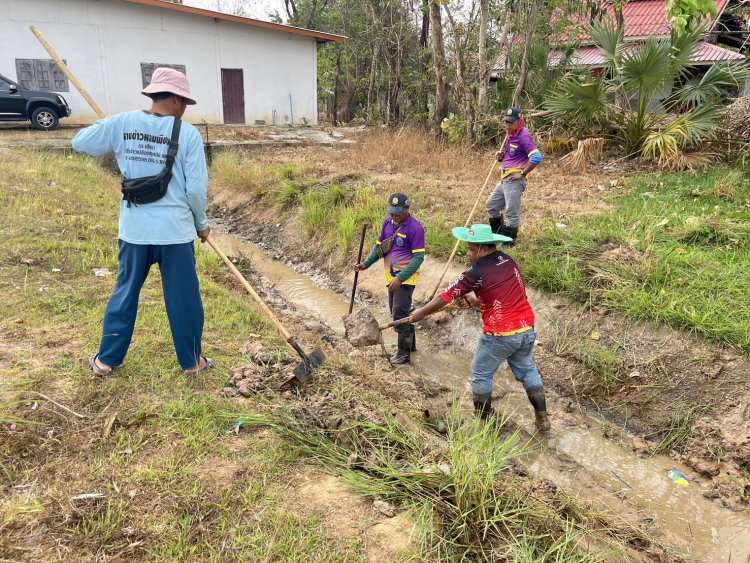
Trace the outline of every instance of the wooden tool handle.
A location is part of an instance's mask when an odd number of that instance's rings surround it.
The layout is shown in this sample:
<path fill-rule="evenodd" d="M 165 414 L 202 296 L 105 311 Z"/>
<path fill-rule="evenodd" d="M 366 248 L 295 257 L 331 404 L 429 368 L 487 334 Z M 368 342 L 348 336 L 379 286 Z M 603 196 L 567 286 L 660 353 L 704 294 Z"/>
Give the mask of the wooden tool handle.
<path fill-rule="evenodd" d="M 393 328 L 402 325 L 411 323 L 411 316 L 409 316 L 392 322 L 381 325 L 379 328 L 381 331 L 389 328 Z"/>
<path fill-rule="evenodd" d="M 358 279 L 359 271 L 358 269 L 355 273 L 348 314 L 351 314 L 353 309 L 355 295 Z M 360 244 L 359 248 L 357 264 L 361 263 L 362 257 L 363 249 L 367 227 L 367 224 L 364 224 L 363 226 Z"/>
<path fill-rule="evenodd" d="M 473 217 L 485 188 L 489 181 L 497 163 L 497 159 L 495 157 L 494 160 L 483 185 L 479 192 L 474 204 L 466 221 L 465 227 L 471 227 Z M 457 251 L 460 241 L 456 240 L 453 249 L 429 298 L 428 301 L 431 301 L 435 296 Z M 498 152 L 503 152 L 507 139 L 507 135 L 504 139 Z"/>
<path fill-rule="evenodd" d="M 289 341 L 292 337 L 277 318 L 270 308 L 266 305 L 260 297 L 241 273 L 223 252 L 214 241 L 210 235 L 206 240 L 213 249 L 242 284 L 248 292 L 260 306 L 286 340 Z"/>
<path fill-rule="evenodd" d="M 47 41 L 39 30 L 35 25 L 31 25 L 30 29 L 63 73 L 78 90 L 82 96 L 91 107 L 95 111 L 99 118 L 106 118 L 105 114 L 81 84 L 70 71 L 65 64 Z"/>

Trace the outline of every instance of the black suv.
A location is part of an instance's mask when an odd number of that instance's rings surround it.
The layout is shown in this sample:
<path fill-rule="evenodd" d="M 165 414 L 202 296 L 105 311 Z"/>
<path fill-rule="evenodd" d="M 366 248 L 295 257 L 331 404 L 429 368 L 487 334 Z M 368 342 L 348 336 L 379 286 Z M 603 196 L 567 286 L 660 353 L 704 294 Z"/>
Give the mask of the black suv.
<path fill-rule="evenodd" d="M 60 94 L 26 89 L 0 74 L 0 121 L 23 121 L 30 120 L 34 128 L 41 130 L 53 130 L 57 128 L 59 119 L 70 116 L 71 111 L 66 101 Z"/>

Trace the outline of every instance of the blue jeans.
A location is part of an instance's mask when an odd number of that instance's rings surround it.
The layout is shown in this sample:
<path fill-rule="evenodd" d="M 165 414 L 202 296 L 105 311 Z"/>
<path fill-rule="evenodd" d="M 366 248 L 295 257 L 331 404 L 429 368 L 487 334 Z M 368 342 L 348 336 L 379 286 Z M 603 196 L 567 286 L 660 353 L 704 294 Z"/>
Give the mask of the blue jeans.
<path fill-rule="evenodd" d="M 483 334 L 479 342 L 471 367 L 472 377 L 471 382 L 472 390 L 475 395 L 491 394 L 492 390 L 493 375 L 506 359 L 517 381 L 522 383 L 526 391 L 543 387 L 543 383 L 533 360 L 533 349 L 536 336 L 534 328 L 525 332 L 510 336 L 495 336 Z"/>
<path fill-rule="evenodd" d="M 102 339 L 99 351 L 99 359 L 105 364 L 116 367 L 122 363 L 130 345 L 137 314 L 140 291 L 152 264 L 158 263 L 161 273 L 166 310 L 179 363 L 184 370 L 195 367 L 200 360 L 204 315 L 195 263 L 194 242 L 168 245 L 138 245 L 119 240 L 118 275 L 114 290 L 105 310 Z"/>

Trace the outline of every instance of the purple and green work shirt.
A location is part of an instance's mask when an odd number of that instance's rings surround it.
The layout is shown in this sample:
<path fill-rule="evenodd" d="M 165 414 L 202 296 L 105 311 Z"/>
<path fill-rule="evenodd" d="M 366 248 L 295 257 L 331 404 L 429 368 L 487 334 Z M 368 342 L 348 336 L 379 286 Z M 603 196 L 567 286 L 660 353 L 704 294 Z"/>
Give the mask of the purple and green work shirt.
<path fill-rule="evenodd" d="M 507 139 L 502 163 L 503 169 L 502 178 L 524 170 L 530 161 L 535 164 L 539 164 L 542 159 L 541 153 L 535 144 L 528 130 L 524 127 L 520 127 L 515 133 Z"/>
<path fill-rule="evenodd" d="M 384 264 L 387 286 L 394 277 L 410 263 L 415 253 L 425 253 L 425 232 L 423 227 L 417 219 L 410 215 L 402 222 L 403 226 L 399 229 L 390 251 L 384 258 Z M 379 245 L 394 234 L 398 226 L 394 223 L 392 218 L 388 216 L 383 225 L 380 235 L 376 244 Z M 404 285 L 416 285 L 419 273 L 418 271 L 401 283 Z"/>

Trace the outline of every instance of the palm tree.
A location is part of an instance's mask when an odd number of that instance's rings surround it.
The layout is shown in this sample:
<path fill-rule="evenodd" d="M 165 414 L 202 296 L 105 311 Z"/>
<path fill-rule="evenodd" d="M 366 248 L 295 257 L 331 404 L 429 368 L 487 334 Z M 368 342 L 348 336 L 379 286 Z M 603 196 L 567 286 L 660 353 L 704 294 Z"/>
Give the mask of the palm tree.
<path fill-rule="evenodd" d="M 727 89 L 738 87 L 750 78 L 750 70 L 746 64 L 726 63 L 713 65 L 697 85 L 684 83 L 691 73 L 693 57 L 704 30 L 702 26 L 678 36 L 674 31 L 668 40 L 650 38 L 641 44 L 625 43 L 623 27 L 618 28 L 611 18 L 588 26 L 588 31 L 594 42 L 601 47 L 604 58 L 603 70 L 597 77 L 584 70 L 573 71 L 562 79 L 545 104 L 552 116 L 565 118 L 581 124 L 598 123 L 609 127 L 630 155 L 637 153 L 666 167 L 677 168 L 690 167 L 697 159 L 685 151 L 715 136 L 720 120 L 720 104 L 727 94 Z"/>

